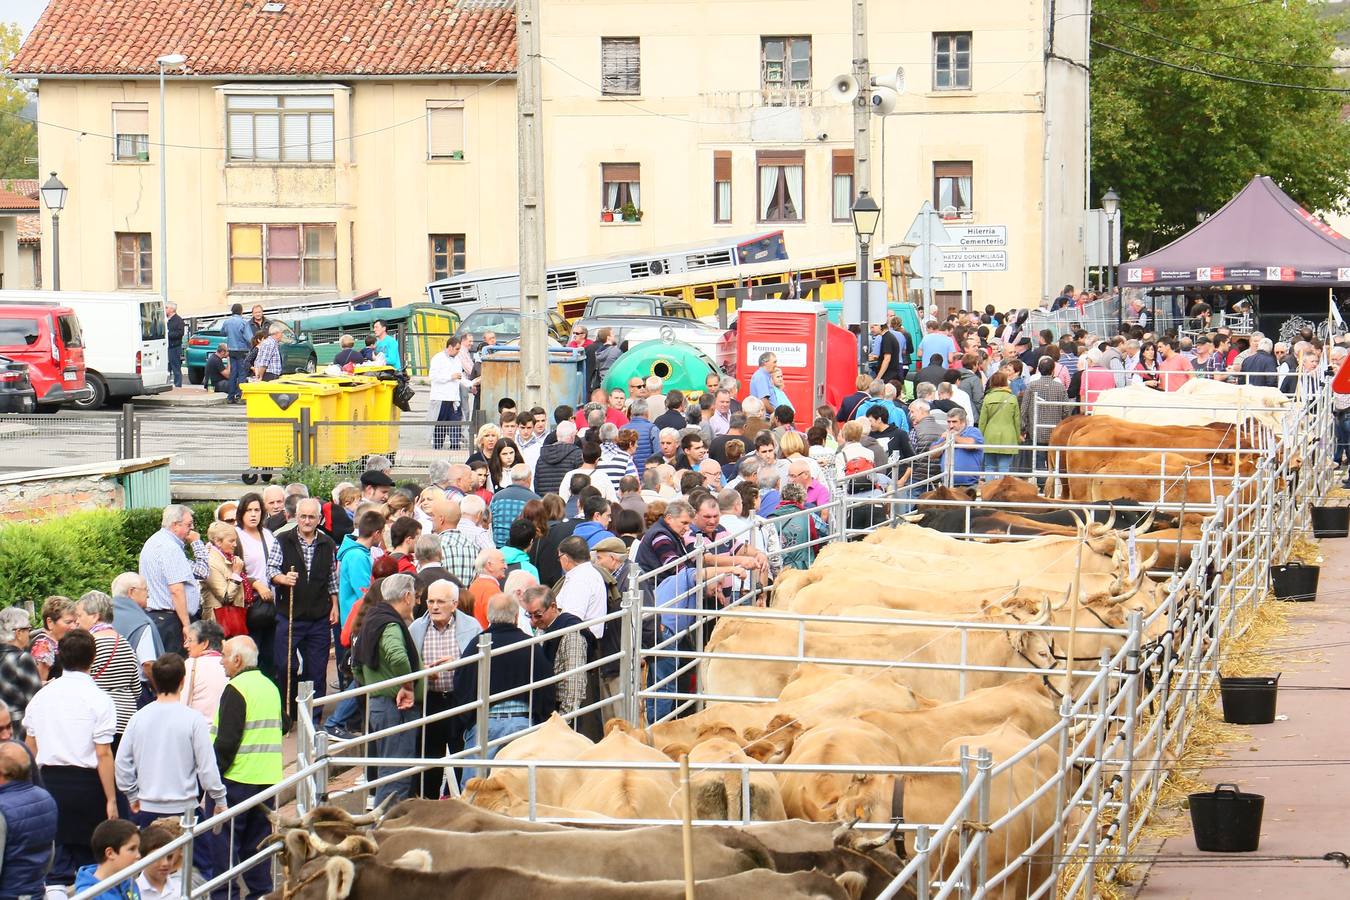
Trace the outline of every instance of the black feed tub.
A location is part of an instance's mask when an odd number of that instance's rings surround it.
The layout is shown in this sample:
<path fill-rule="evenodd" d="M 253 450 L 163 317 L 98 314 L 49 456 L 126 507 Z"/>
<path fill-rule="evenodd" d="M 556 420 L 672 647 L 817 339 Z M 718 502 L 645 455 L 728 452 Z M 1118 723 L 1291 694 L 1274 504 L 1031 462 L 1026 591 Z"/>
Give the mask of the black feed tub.
<path fill-rule="evenodd" d="M 1321 567 L 1303 564 L 1294 560 L 1286 564 L 1271 567 L 1271 579 L 1276 599 L 1284 601 L 1307 602 L 1316 600 Z"/>
<path fill-rule="evenodd" d="M 1242 792 L 1235 784 L 1220 784 L 1211 792 L 1193 793 L 1189 795 L 1190 814 L 1197 848 L 1201 851 L 1229 853 L 1252 852 L 1258 850 L 1264 801 L 1263 795 Z"/>

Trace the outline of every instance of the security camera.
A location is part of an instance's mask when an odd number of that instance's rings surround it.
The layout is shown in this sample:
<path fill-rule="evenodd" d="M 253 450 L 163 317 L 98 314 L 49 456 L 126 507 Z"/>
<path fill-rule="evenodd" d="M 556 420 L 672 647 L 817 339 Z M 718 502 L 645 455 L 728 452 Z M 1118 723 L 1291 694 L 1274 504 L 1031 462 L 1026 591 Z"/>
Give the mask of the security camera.
<path fill-rule="evenodd" d="M 829 137 L 827 133 L 822 132 L 817 135 L 816 138 L 818 141 L 822 142 L 826 141 Z"/>

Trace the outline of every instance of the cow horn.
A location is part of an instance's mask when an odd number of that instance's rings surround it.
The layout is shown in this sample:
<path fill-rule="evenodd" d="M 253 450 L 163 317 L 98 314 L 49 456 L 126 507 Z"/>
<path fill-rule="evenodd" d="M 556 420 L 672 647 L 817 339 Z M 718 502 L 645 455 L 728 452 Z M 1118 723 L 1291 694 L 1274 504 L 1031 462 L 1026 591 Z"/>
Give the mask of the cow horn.
<path fill-rule="evenodd" d="M 348 822 L 355 826 L 364 826 L 378 823 L 388 814 L 388 810 L 386 809 L 394 798 L 395 794 L 390 794 L 381 801 L 380 804 L 370 811 L 357 816 L 349 816 Z"/>
<path fill-rule="evenodd" d="M 1140 569 L 1141 574 L 1153 568 L 1156 563 L 1159 556 L 1159 553 L 1155 545 L 1154 551 L 1146 561 L 1141 562 Z"/>
<path fill-rule="evenodd" d="M 1048 624 L 1052 611 L 1052 604 L 1048 594 L 1043 596 L 1041 611 L 1037 616 L 1030 624 L 1037 625 L 1043 625 Z"/>
<path fill-rule="evenodd" d="M 298 828 L 302 826 L 302 820 L 300 816 L 290 817 L 286 816 L 268 809 L 264 808 L 264 812 L 276 831 L 281 831 L 287 829 Z"/>
<path fill-rule="evenodd" d="M 1074 510 L 1070 509 L 1068 513 L 1075 524 L 1076 530 L 1082 531 L 1084 528 L 1084 523 L 1081 517 Z"/>
<path fill-rule="evenodd" d="M 1113 502 L 1109 504 L 1109 513 L 1107 522 L 1104 525 L 1104 530 L 1108 531 L 1112 530 L 1117 516 L 1116 510 Z"/>
<path fill-rule="evenodd" d="M 1072 585 L 1066 591 L 1064 600 L 1057 604 L 1053 604 L 1052 609 L 1057 610 L 1065 608 L 1069 604 L 1072 593 Z"/>
<path fill-rule="evenodd" d="M 896 838 L 902 824 L 902 820 L 897 820 L 892 829 L 883 836 L 871 839 L 855 841 L 852 847 L 855 851 L 868 853 L 886 846 Z"/>
<path fill-rule="evenodd" d="M 850 833 L 860 820 L 860 816 L 847 823 L 839 825 L 832 834 L 832 844 L 838 846 L 846 842 Z"/>
<path fill-rule="evenodd" d="M 923 513 L 911 513 L 901 516 L 901 518 L 910 523 L 918 523 L 924 518 L 925 514 Z"/>
<path fill-rule="evenodd" d="M 1146 533 L 1152 528 L 1157 508 L 1153 508 L 1140 520 L 1136 523 L 1135 528 L 1136 533 Z"/>

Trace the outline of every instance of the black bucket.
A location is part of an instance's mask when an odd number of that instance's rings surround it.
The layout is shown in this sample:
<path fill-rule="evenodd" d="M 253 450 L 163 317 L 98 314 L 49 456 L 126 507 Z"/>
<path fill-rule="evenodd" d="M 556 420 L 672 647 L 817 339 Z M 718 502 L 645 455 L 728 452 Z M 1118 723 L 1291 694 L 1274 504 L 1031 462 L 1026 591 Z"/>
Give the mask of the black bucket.
<path fill-rule="evenodd" d="M 1269 724 L 1275 721 L 1279 674 L 1272 676 L 1240 677 L 1220 677 L 1220 683 L 1224 722 L 1248 725 Z"/>
<path fill-rule="evenodd" d="M 1315 538 L 1343 538 L 1350 537 L 1350 506 L 1335 506 L 1313 505 L 1311 509 L 1311 516 L 1314 534 Z"/>
<path fill-rule="evenodd" d="M 1197 849 L 1201 851 L 1226 853 L 1251 852 L 1258 850 L 1264 801 L 1263 795 L 1242 792 L 1234 784 L 1219 784 L 1213 792 L 1193 793 L 1189 795 L 1189 808 Z"/>
<path fill-rule="evenodd" d="M 1283 565 L 1271 567 L 1271 578 L 1276 599 L 1284 601 L 1306 602 L 1315 600 L 1320 576 L 1320 567 L 1294 561 Z"/>

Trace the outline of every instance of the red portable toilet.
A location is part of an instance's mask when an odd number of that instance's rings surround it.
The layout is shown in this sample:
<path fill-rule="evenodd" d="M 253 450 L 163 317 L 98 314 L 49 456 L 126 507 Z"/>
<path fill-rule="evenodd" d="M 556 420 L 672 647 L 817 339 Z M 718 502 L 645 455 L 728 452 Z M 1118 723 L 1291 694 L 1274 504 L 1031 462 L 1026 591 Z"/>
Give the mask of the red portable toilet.
<path fill-rule="evenodd" d="M 854 392 L 859 371 L 858 364 L 858 343 L 857 336 L 847 329 L 833 324 L 828 324 L 828 348 L 826 368 L 826 385 L 824 401 L 837 410 L 843 399 Z"/>
<path fill-rule="evenodd" d="M 760 354 L 773 352 L 784 375 L 784 389 L 795 411 L 798 427 L 804 430 L 814 416 L 814 409 L 825 401 L 828 312 L 821 303 L 802 300 L 762 300 L 739 303 L 737 314 L 737 376 L 740 383 L 740 399 L 748 396 L 750 381 L 757 369 Z"/>

